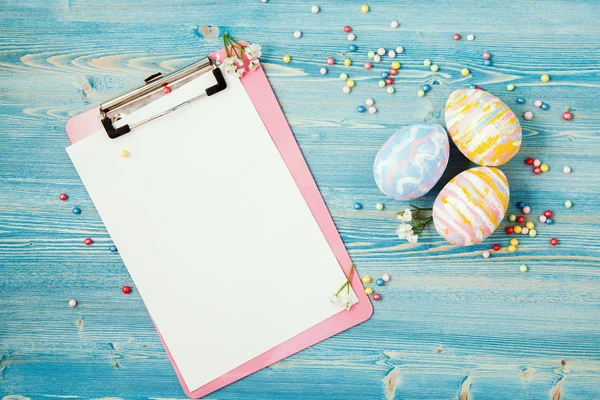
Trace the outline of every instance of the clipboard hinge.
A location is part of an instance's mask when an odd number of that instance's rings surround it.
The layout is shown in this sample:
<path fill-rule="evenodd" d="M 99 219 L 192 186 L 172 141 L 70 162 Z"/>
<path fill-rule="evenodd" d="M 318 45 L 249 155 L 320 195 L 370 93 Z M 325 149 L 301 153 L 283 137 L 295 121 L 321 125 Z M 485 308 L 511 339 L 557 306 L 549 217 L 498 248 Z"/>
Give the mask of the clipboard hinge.
<path fill-rule="evenodd" d="M 221 71 L 213 62 L 210 58 L 207 58 L 165 76 L 159 72 L 152 75 L 145 79 L 145 85 L 100 105 L 100 110 L 101 122 L 109 138 L 114 139 L 128 133 L 135 127 L 167 114 L 180 108 L 198 99 L 216 94 L 227 88 L 227 83 Z M 143 106 L 155 100 L 165 86 L 178 85 L 183 84 L 185 80 L 190 80 L 211 70 L 216 82 L 216 84 L 205 89 L 204 92 L 173 107 L 154 115 L 132 124 L 126 124 L 117 128 L 113 124 L 121 118 L 117 110 L 124 108 L 129 108 L 137 102 L 144 103 Z"/>

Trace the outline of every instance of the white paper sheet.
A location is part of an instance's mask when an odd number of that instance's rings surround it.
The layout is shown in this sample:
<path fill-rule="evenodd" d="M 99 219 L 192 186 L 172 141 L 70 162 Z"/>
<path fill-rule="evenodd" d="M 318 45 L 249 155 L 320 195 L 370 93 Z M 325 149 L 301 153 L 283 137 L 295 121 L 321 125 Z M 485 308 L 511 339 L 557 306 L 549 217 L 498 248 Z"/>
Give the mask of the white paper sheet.
<path fill-rule="evenodd" d="M 238 78 L 227 77 L 228 89 L 208 99 L 201 99 L 165 116 L 136 128 L 132 132 L 112 141 L 102 130 L 70 146 L 67 150 L 126 265 L 146 305 L 189 388 L 194 390 L 279 344 L 341 311 L 328 300 L 345 280 L 345 276 Z M 126 123 L 139 120 L 194 96 L 213 83 L 212 74 L 206 74 L 125 118 Z M 131 152 L 128 158 L 121 157 L 122 149 Z"/>

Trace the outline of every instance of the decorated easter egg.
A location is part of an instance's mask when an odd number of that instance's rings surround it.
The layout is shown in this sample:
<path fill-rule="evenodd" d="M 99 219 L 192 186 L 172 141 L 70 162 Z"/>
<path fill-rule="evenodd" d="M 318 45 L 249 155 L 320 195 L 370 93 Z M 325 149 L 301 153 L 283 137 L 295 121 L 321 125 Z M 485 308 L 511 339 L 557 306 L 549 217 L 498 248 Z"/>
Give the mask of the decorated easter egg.
<path fill-rule="evenodd" d="M 447 100 L 445 111 L 445 119 L 448 132 L 459 150 L 470 160 L 476 164 L 488 166 L 499 166 L 504 164 L 517 154 L 521 145 L 522 132 L 519 121 L 513 111 L 502 101 L 488 92 L 478 89 L 460 89 L 452 93 Z"/>
<path fill-rule="evenodd" d="M 384 194 L 397 200 L 410 200 L 424 195 L 437 183 L 447 166 L 449 155 L 449 142 L 446 131 L 440 125 L 423 123 L 409 126 L 401 129 L 392 135 L 377 153 L 374 163 L 373 171 L 376 184 Z"/>
<path fill-rule="evenodd" d="M 499 169 L 491 167 L 477 167 L 462 172 L 447 183 L 438 195 L 434 203 L 432 216 L 435 228 L 439 234 L 452 244 L 463 246 L 473 245 L 481 242 L 494 232 L 504 217 L 507 210 L 510 194 L 507 178 Z"/>

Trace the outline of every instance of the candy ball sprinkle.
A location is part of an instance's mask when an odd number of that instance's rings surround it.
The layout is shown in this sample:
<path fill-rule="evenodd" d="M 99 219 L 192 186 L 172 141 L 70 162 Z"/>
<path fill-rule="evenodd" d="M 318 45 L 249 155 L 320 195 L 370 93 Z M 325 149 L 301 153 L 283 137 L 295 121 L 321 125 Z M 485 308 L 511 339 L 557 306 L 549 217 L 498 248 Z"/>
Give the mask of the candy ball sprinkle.
<path fill-rule="evenodd" d="M 568 110 L 562 114 L 562 118 L 566 121 L 570 121 L 573 117 L 573 115 L 570 110 Z"/>
<path fill-rule="evenodd" d="M 530 111 L 526 111 L 528 112 L 525 112 L 523 116 L 525 120 L 531 120 L 533 117 L 533 113 Z"/>
<path fill-rule="evenodd" d="M 535 167 L 539 167 L 541 164 L 541 160 L 537 159 L 534 159 L 533 164 Z"/>
<path fill-rule="evenodd" d="M 351 92 L 351 88 L 349 86 L 345 86 L 342 88 L 342 92 L 345 94 L 349 94 Z"/>
<path fill-rule="evenodd" d="M 385 272 L 382 276 L 382 278 L 384 282 L 388 282 L 390 279 L 390 275 L 386 273 Z"/>
<path fill-rule="evenodd" d="M 549 166 L 546 164 L 541 164 L 540 167 L 541 172 L 547 172 L 549 170 Z"/>
<path fill-rule="evenodd" d="M 520 272 L 525 273 L 523 272 L 527 272 L 528 268 L 525 264 L 521 264 L 519 268 Z"/>
<path fill-rule="evenodd" d="M 470 41 L 474 40 L 475 36 L 471 34 L 470 33 L 467 37 L 467 40 Z"/>
<path fill-rule="evenodd" d="M 363 106 L 361 105 L 357 107 L 357 112 L 362 113 L 366 111 L 366 108 Z"/>
<path fill-rule="evenodd" d="M 523 227 L 521 231 L 522 236 L 523 235 L 527 235 L 529 231 L 529 228 L 525 227 Z"/>
<path fill-rule="evenodd" d="M 543 102 L 541 100 L 538 100 L 534 101 L 534 106 L 538 108 L 540 108 L 542 106 Z"/>
<path fill-rule="evenodd" d="M 375 54 L 373 58 L 374 62 L 380 62 L 381 60 L 381 56 L 379 54 Z"/>
<path fill-rule="evenodd" d="M 298 30 L 294 32 L 293 37 L 297 39 L 301 37 L 302 35 L 301 31 Z"/>
<path fill-rule="evenodd" d="M 365 288 L 365 290 L 364 290 L 367 295 L 369 295 L 373 294 L 373 289 L 371 288 Z"/>
<path fill-rule="evenodd" d="M 432 64 L 430 68 L 432 72 L 437 72 L 439 70 L 439 66 L 436 64 Z"/>
<path fill-rule="evenodd" d="M 320 8 L 318 6 L 314 5 L 311 8 L 311 12 L 314 14 L 318 13 L 320 10 Z"/>
<path fill-rule="evenodd" d="M 371 106 L 372 107 L 369 107 L 368 111 L 370 114 L 374 114 L 378 111 L 377 110 L 375 107 Z"/>
<path fill-rule="evenodd" d="M 347 33 L 350 33 L 352 30 L 353 29 L 349 26 L 344 26 L 343 31 Z"/>
<path fill-rule="evenodd" d="M 349 41 L 353 41 L 357 38 L 356 37 L 353 33 L 349 33 L 347 36 L 347 38 Z"/>
<path fill-rule="evenodd" d="M 482 58 L 485 60 L 489 60 L 491 56 L 489 52 L 485 52 L 482 54 Z"/>
<path fill-rule="evenodd" d="M 383 286 L 385 283 L 383 279 L 380 278 L 376 280 L 376 284 L 379 286 Z"/>
<path fill-rule="evenodd" d="M 336 60 L 332 57 L 328 57 L 327 60 L 327 64 L 330 65 L 334 65 L 335 61 Z"/>
<path fill-rule="evenodd" d="M 363 66 L 364 66 L 364 69 L 369 70 L 372 68 L 372 63 L 370 62 L 365 62 Z"/>
<path fill-rule="evenodd" d="M 393 59 L 394 58 L 396 57 L 396 52 L 393 50 L 389 50 L 388 55 L 388 57 Z"/>
<path fill-rule="evenodd" d="M 425 95 L 425 91 L 421 89 L 417 91 L 418 98 L 419 97 L 423 97 Z"/>
<path fill-rule="evenodd" d="M 359 210 L 363 208 L 362 204 L 360 202 L 356 202 L 355 204 L 354 202 L 354 208 L 355 210 Z"/>
<path fill-rule="evenodd" d="M 490 252 L 487 250 L 486 250 L 482 252 L 482 257 L 487 259 L 488 258 L 490 257 Z"/>
<path fill-rule="evenodd" d="M 571 168 L 568 166 L 564 166 L 563 169 L 563 173 L 566 174 L 570 174 L 571 172 Z"/>
<path fill-rule="evenodd" d="M 431 62 L 429 59 L 425 59 L 423 62 L 423 64 L 426 68 L 427 67 L 431 66 L 432 63 Z"/>
<path fill-rule="evenodd" d="M 381 299 L 381 295 L 379 294 L 374 294 L 373 296 L 373 300 L 378 301 Z"/>
<path fill-rule="evenodd" d="M 392 94 L 396 91 L 395 90 L 393 86 L 388 86 L 386 90 L 386 91 L 388 94 Z"/>
<path fill-rule="evenodd" d="M 569 209 L 570 208 L 571 208 L 573 204 L 572 203 L 570 200 L 566 200 L 564 204 L 565 208 Z"/>
<path fill-rule="evenodd" d="M 84 240 L 84 244 L 88 246 L 92 244 L 93 244 L 93 240 L 90 238 L 85 238 Z"/>
<path fill-rule="evenodd" d="M 554 238 L 552 238 L 550 239 L 550 243 L 552 246 L 556 246 L 558 243 L 558 239 Z"/>
<path fill-rule="evenodd" d="M 344 66 L 350 66 L 352 63 L 352 61 L 348 58 L 344 60 Z"/>
<path fill-rule="evenodd" d="M 77 306 L 77 301 L 75 299 L 71 299 L 68 304 L 70 306 L 68 307 L 73 307 Z"/>
<path fill-rule="evenodd" d="M 461 35 L 457 33 L 456 32 L 453 36 L 454 41 L 455 40 L 459 40 L 461 39 Z"/>
<path fill-rule="evenodd" d="M 534 237 L 537 235 L 537 231 L 534 229 L 530 229 L 529 232 L 529 236 L 533 238 Z"/>
<path fill-rule="evenodd" d="M 402 46 L 398 46 L 396 49 L 396 53 L 400 53 L 399 54 L 404 52 L 404 48 Z"/>
<path fill-rule="evenodd" d="M 322 67 L 321 69 L 320 67 L 320 74 L 322 75 L 326 75 L 328 71 L 326 68 Z"/>
<path fill-rule="evenodd" d="M 501 247 L 499 243 L 495 243 L 492 248 L 493 248 L 494 251 L 498 251 L 502 248 Z"/>
<path fill-rule="evenodd" d="M 380 211 L 384 209 L 384 204 L 382 203 L 376 203 L 375 207 L 376 209 L 376 210 Z"/>
<path fill-rule="evenodd" d="M 291 57 L 288 55 L 284 55 L 282 58 L 283 62 L 285 63 L 289 63 L 291 61 Z"/>
<path fill-rule="evenodd" d="M 59 196 L 59 200 L 64 201 L 66 201 L 68 199 L 68 195 L 64 193 L 61 193 Z"/>
<path fill-rule="evenodd" d="M 362 282 L 365 284 L 369 284 L 371 281 L 372 280 L 370 276 L 368 275 L 366 275 L 362 277 Z"/>
<path fill-rule="evenodd" d="M 361 6 L 360 11 L 363 13 L 368 13 L 369 11 L 369 6 L 365 4 Z"/>
<path fill-rule="evenodd" d="M 525 101 L 525 99 L 520 97 L 516 99 L 516 102 L 519 104 L 523 104 Z"/>
<path fill-rule="evenodd" d="M 514 245 L 510 245 L 507 247 L 507 251 L 511 253 L 516 251 L 516 247 Z"/>
<path fill-rule="evenodd" d="M 540 215 L 538 219 L 539 219 L 540 222 L 545 223 L 547 221 L 547 217 L 544 215 Z"/>
<path fill-rule="evenodd" d="M 531 208 L 529 206 L 525 206 L 524 208 L 523 206 L 522 212 L 525 214 L 529 214 L 531 212 Z"/>
<path fill-rule="evenodd" d="M 543 74 L 540 78 L 541 81 L 545 83 L 549 81 L 550 79 L 549 75 L 545 74 Z"/>
<path fill-rule="evenodd" d="M 130 294 L 132 290 L 130 286 L 125 285 L 125 286 L 122 287 L 122 292 L 125 294 Z"/>
<path fill-rule="evenodd" d="M 75 207 L 72 209 L 72 213 L 76 215 L 81 214 L 81 209 L 79 207 Z"/>
<path fill-rule="evenodd" d="M 391 28 L 397 28 L 399 26 L 399 22 L 395 20 L 391 22 L 390 25 Z"/>
<path fill-rule="evenodd" d="M 368 106 L 372 106 L 374 104 L 374 100 L 370 98 L 368 98 L 365 100 L 365 104 Z"/>
<path fill-rule="evenodd" d="M 510 214 L 508 217 L 508 220 L 512 222 L 516 221 L 516 216 L 514 214 Z"/>
<path fill-rule="evenodd" d="M 507 86 L 507 90 L 509 91 L 513 91 L 515 89 L 515 85 L 513 84 L 508 84 Z"/>
<path fill-rule="evenodd" d="M 461 75 L 465 77 L 469 76 L 470 72 L 468 68 L 464 68 L 462 69 L 461 70 Z"/>
<path fill-rule="evenodd" d="M 110 247 L 109 245 L 109 251 L 115 253 L 113 252 L 117 252 L 118 249 L 117 248 L 115 245 L 111 245 Z"/>

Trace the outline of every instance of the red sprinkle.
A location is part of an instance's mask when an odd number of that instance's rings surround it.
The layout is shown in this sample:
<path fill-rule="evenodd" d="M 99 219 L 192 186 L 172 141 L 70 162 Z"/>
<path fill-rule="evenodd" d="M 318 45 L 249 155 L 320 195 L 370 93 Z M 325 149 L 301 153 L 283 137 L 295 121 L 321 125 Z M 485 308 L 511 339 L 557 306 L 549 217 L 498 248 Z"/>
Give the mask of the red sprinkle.
<path fill-rule="evenodd" d="M 550 243 L 552 246 L 556 246 L 558 243 L 558 239 L 554 238 L 552 238 L 550 239 Z"/>
<path fill-rule="evenodd" d="M 84 244 L 89 246 L 90 245 L 94 242 L 93 241 L 91 238 L 85 238 L 84 240 Z"/>
<path fill-rule="evenodd" d="M 512 226 L 507 226 L 505 229 L 506 233 L 509 234 L 513 234 L 514 232 L 514 227 Z"/>
<path fill-rule="evenodd" d="M 165 94 L 167 94 L 171 92 L 171 88 L 167 87 L 169 86 L 164 86 L 163 89 L 162 89 Z"/>
<path fill-rule="evenodd" d="M 345 31 L 343 32 L 350 33 L 352 30 L 353 29 L 349 26 L 344 26 L 343 30 Z"/>
<path fill-rule="evenodd" d="M 398 72 L 397 70 L 392 68 L 391 70 L 390 68 L 389 74 L 393 76 L 396 76 Z"/>
<path fill-rule="evenodd" d="M 528 165 L 533 165 L 534 163 L 534 159 L 530 157 L 525 159 L 525 164 Z"/>
<path fill-rule="evenodd" d="M 524 216 L 520 216 L 516 218 L 516 222 L 519 223 L 523 223 L 525 222 L 525 218 Z"/>
<path fill-rule="evenodd" d="M 544 212 L 544 216 L 548 217 L 546 218 L 551 218 L 553 214 L 554 213 L 550 210 L 547 210 Z"/>
<path fill-rule="evenodd" d="M 59 199 L 62 201 L 64 201 L 68 199 L 68 195 L 64 193 L 62 193 L 59 195 Z"/>
<path fill-rule="evenodd" d="M 125 285 L 125 286 L 122 287 L 122 292 L 125 294 L 130 294 L 132 290 L 130 286 Z"/>
<path fill-rule="evenodd" d="M 493 245 L 493 250 L 498 251 L 502 248 L 501 247 L 500 244 L 497 243 Z"/>
<path fill-rule="evenodd" d="M 461 35 L 457 33 L 455 33 L 453 37 L 454 40 L 459 40 L 461 39 Z"/>
<path fill-rule="evenodd" d="M 373 296 L 373 300 L 378 301 L 381 299 L 381 295 L 379 294 L 374 294 Z"/>
<path fill-rule="evenodd" d="M 573 115 L 570 110 L 568 110 L 562 114 L 562 118 L 566 121 L 568 121 L 572 119 L 573 117 Z"/>
<path fill-rule="evenodd" d="M 391 78 L 386 78 L 385 81 L 386 85 L 392 85 L 393 83 L 393 79 Z"/>
<path fill-rule="evenodd" d="M 540 167 L 536 167 L 533 169 L 533 173 L 536 174 L 540 174 L 541 172 L 541 171 Z"/>

